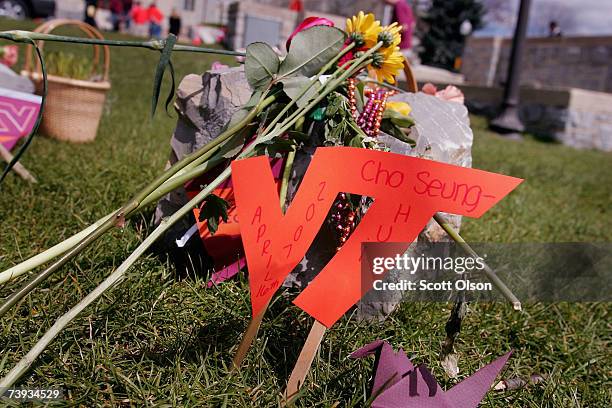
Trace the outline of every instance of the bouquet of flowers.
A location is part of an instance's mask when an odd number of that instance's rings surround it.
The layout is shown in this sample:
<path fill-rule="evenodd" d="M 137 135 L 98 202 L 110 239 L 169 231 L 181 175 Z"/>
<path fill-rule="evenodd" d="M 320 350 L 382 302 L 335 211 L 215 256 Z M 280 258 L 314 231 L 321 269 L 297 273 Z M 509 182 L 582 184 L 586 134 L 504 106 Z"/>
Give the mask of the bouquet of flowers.
<path fill-rule="evenodd" d="M 288 181 L 295 155 L 307 142 L 312 146 L 344 146 L 382 150 L 386 147 L 377 140 L 381 131 L 406 143 L 411 143 L 410 130 L 414 123 L 410 116 L 411 108 L 408 104 L 387 99 L 400 89 L 392 86 L 404 64 L 404 58 L 397 47 L 401 40 L 401 25 L 382 26 L 373 15 L 361 13 L 347 20 L 345 31 L 333 26 L 331 21 L 320 18 L 308 18 L 296 29 L 287 42 L 287 54 L 281 58 L 268 44 L 257 42 L 247 46 L 244 68 L 252 93 L 250 100 L 236 112 L 220 134 L 208 144 L 177 162 L 153 180 L 119 208 L 63 242 L 1 273 L 0 283 L 6 282 L 47 263 L 52 263 L 0 306 L 0 317 L 43 281 L 111 229 L 124 226 L 127 219 L 173 190 L 202 175 L 214 173 L 214 177 L 185 205 L 171 216 L 164 219 L 133 253 L 95 289 L 57 321 L 26 356 L 0 382 L 0 388 L 7 387 L 15 382 L 61 330 L 85 308 L 105 292 L 125 279 L 128 270 L 148 248 L 175 223 L 195 208 L 200 206 L 200 218 L 206 221 L 211 234 L 215 233 L 220 222 L 227 221 L 228 202 L 212 193 L 231 175 L 231 161 L 257 156 L 277 157 L 285 161 L 280 190 L 281 203 L 286 204 Z M 336 229 L 338 249 L 347 240 L 367 205 L 359 198 L 339 193 L 328 220 Z M 162 51 L 161 65 L 169 65 L 169 55 L 173 48 L 194 51 L 192 47 L 175 45 L 175 39 L 169 38 L 165 43 L 151 42 L 143 46 Z M 51 39 L 50 35 L 34 37 L 33 33 L 13 32 L 12 39 Z"/>

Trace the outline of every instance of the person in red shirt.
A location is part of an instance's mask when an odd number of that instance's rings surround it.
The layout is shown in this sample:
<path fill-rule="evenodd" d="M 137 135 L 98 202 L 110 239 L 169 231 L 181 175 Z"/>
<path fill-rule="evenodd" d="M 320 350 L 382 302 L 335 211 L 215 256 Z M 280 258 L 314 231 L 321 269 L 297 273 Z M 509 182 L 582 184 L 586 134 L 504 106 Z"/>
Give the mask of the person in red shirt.
<path fill-rule="evenodd" d="M 131 31 L 133 35 L 144 37 L 147 35 L 147 32 L 149 19 L 147 10 L 143 7 L 139 1 L 136 1 L 133 5 L 130 12 L 130 17 L 132 21 L 131 27 Z"/>
<path fill-rule="evenodd" d="M 149 36 L 156 39 L 161 37 L 161 30 L 162 32 L 161 26 L 164 16 L 160 9 L 157 7 L 155 2 L 152 2 L 147 10 L 148 14 L 149 26 Z"/>
<path fill-rule="evenodd" d="M 291 0 L 289 4 L 289 10 L 295 11 L 297 12 L 301 12 L 305 9 L 304 8 L 302 0 Z"/>

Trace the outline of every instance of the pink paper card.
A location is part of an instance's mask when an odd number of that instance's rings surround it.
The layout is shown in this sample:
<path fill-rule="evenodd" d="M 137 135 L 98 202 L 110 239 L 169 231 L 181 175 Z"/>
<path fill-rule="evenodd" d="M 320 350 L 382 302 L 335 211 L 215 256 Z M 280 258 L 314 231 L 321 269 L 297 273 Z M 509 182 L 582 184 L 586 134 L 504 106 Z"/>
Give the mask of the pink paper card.
<path fill-rule="evenodd" d="M 41 96 L 11 90 L 0 87 L 0 142 L 6 149 L 11 150 L 20 138 L 27 136 L 34 126 L 42 100 Z"/>
<path fill-rule="evenodd" d="M 305 174 L 297 193 L 285 215 L 281 211 L 278 192 L 267 157 L 258 157 L 232 162 L 232 178 L 242 240 L 248 265 L 253 315 L 258 315 L 291 271 L 303 257 L 325 219 L 329 209 L 340 191 L 373 197 L 374 202 L 349 239 L 331 260 L 293 302 L 328 328 L 364 295 L 360 273 L 361 242 L 407 243 L 393 248 L 393 255 L 403 252 L 436 212 L 440 211 L 478 218 L 521 183 L 521 179 L 469 168 L 460 167 L 423 159 L 367 149 L 343 147 L 326 147 L 317 149 Z"/>

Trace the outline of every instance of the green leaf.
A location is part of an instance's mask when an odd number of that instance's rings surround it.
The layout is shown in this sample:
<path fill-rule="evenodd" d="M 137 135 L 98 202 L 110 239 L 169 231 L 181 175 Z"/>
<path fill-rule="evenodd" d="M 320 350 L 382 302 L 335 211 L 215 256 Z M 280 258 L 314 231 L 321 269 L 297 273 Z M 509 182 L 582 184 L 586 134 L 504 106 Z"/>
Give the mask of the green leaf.
<path fill-rule="evenodd" d="M 257 42 L 249 44 L 246 51 L 245 70 L 247 81 L 253 90 L 260 90 L 268 86 L 278 72 L 280 63 L 278 56 L 268 44 L 261 42 Z"/>
<path fill-rule="evenodd" d="M 383 119 L 387 119 L 397 126 L 401 128 L 408 128 L 414 126 L 414 121 L 411 117 L 400 114 L 399 112 L 388 109 L 386 109 L 383 114 Z"/>
<path fill-rule="evenodd" d="M 200 223 L 206 219 L 209 232 L 214 235 L 218 229 L 219 219 L 222 219 L 224 223 L 228 221 L 228 213 L 229 203 L 223 199 L 211 193 L 210 195 L 206 196 L 200 209 L 199 218 Z"/>
<path fill-rule="evenodd" d="M 356 86 L 355 95 L 355 105 L 358 111 L 361 112 L 363 111 L 365 103 L 363 94 L 364 92 L 365 86 L 365 82 L 361 81 L 359 81 Z"/>
<path fill-rule="evenodd" d="M 291 130 L 286 133 L 290 137 L 288 138 L 298 141 L 303 142 L 307 141 L 310 137 L 308 134 L 303 132 L 294 130 Z"/>
<path fill-rule="evenodd" d="M 164 73 L 170 61 L 171 54 L 174 46 L 177 40 L 177 36 L 170 34 L 165 41 L 164 46 L 162 50 L 159 62 L 156 68 L 153 85 L 153 92 L 151 110 L 151 116 L 153 117 L 155 113 L 159 98 L 160 91 Z"/>
<path fill-rule="evenodd" d="M 260 155 L 266 155 L 270 157 L 275 157 L 278 155 L 280 156 L 284 153 L 290 152 L 295 150 L 296 146 L 295 141 L 290 139 L 280 138 L 277 137 L 267 141 L 261 142 L 256 146 L 255 151 Z"/>
<path fill-rule="evenodd" d="M 324 118 L 325 120 L 325 114 L 326 108 L 324 107 L 319 107 L 312 111 L 311 116 L 313 120 L 318 121 L 323 121 Z"/>
<path fill-rule="evenodd" d="M 244 108 L 250 108 L 255 107 L 260 100 L 263 93 L 262 91 L 256 91 L 254 92 L 253 92 L 250 98 L 247 102 L 243 107 Z"/>
<path fill-rule="evenodd" d="M 296 105 L 300 108 L 305 107 L 311 99 L 314 99 L 321 87 L 321 83 L 317 80 L 314 84 L 309 78 L 302 76 L 291 77 L 285 78 L 280 81 L 283 85 L 283 90 L 288 97 L 292 100 L 296 100 Z M 307 86 L 311 87 L 298 99 L 296 99 Z"/>
<path fill-rule="evenodd" d="M 280 66 L 279 73 L 281 77 L 286 77 L 297 74 L 309 77 L 314 75 L 340 52 L 345 41 L 345 33 L 337 28 L 325 26 L 316 26 L 300 32 L 293 39 L 288 53 Z"/>
<path fill-rule="evenodd" d="M 348 146 L 350 147 L 354 147 L 363 148 L 364 146 L 363 137 L 359 135 L 357 135 L 350 140 Z"/>
<path fill-rule="evenodd" d="M 411 146 L 415 146 L 415 141 L 406 134 L 402 128 L 394 123 L 391 119 L 388 118 L 383 120 L 381 123 L 381 130 L 386 133 L 394 137 L 403 142 L 410 144 Z"/>

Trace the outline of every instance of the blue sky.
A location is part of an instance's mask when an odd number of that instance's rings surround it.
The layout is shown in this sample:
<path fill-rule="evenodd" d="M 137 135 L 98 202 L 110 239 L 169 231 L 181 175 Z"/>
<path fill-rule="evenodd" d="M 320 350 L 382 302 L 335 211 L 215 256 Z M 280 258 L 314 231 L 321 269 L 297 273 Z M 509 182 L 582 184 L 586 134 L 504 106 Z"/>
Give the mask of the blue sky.
<path fill-rule="evenodd" d="M 532 0 L 529 32 L 532 36 L 545 34 L 547 25 L 550 20 L 558 20 L 565 35 L 612 35 L 612 0 Z M 509 20 L 502 23 L 498 22 L 491 22 L 483 29 L 475 33 L 477 36 L 502 35 L 509 36 L 513 32 L 514 20 Z M 508 0 L 516 11 L 519 0 Z M 517 15 L 515 11 L 512 15 Z"/>

